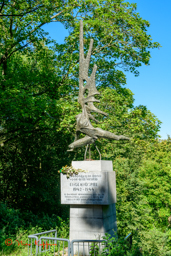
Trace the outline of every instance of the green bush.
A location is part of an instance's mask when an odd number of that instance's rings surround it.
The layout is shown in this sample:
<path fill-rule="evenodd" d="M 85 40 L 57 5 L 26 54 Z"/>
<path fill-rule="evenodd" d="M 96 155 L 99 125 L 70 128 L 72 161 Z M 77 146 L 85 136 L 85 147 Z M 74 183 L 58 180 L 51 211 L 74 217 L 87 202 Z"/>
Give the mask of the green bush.
<path fill-rule="evenodd" d="M 171 248 L 169 244 L 169 230 L 168 230 L 164 233 L 159 230 L 159 229 L 154 228 L 148 231 L 140 232 L 137 229 L 132 235 L 132 246 L 129 241 L 124 239 L 124 237 L 118 237 L 117 233 L 116 236 L 111 238 L 110 235 L 106 234 L 106 235 L 103 239 L 106 241 L 105 246 L 101 255 L 106 256 L 116 256 L 114 255 L 121 256 L 170 256 L 171 254 Z M 96 250 L 97 252 L 97 247 Z"/>
<path fill-rule="evenodd" d="M 118 235 L 117 233 L 115 237 L 110 237 L 110 235 L 106 234 L 106 237 L 105 235 L 104 240 L 106 240 L 106 243 L 104 243 L 105 246 L 101 255 L 106 256 L 126 256 L 140 256 L 144 255 L 141 252 L 141 248 L 138 247 L 138 244 L 136 240 L 132 246 L 131 245 L 128 240 L 125 240 L 124 237 L 118 237 Z"/>
<path fill-rule="evenodd" d="M 69 238 L 69 220 L 64 220 L 58 216 L 54 215 L 50 216 L 42 213 L 42 216 L 38 216 L 28 211 L 24 212 L 7 207 L 7 205 L 3 203 L 0 203 L 0 220 L 1 218 L 0 227 L 0 252 L 6 255 L 10 254 L 17 251 L 22 251 L 24 256 L 25 246 L 19 246 L 16 240 L 20 241 L 22 240 L 26 244 L 28 240 L 28 235 L 37 233 L 45 231 L 52 229 L 57 229 L 57 233 L 58 237 Z M 14 242 L 11 246 L 7 246 L 4 241 L 9 238 Z"/>

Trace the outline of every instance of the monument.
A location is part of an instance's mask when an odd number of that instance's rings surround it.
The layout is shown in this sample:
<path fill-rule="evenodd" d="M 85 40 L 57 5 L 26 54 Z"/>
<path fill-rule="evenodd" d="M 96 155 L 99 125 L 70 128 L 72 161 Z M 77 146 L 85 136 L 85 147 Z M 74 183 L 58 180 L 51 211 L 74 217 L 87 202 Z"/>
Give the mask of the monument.
<path fill-rule="evenodd" d="M 115 208 L 116 198 L 116 184 L 115 173 L 113 170 L 112 161 L 98 160 L 92 161 L 73 161 L 72 166 L 77 169 L 78 168 L 83 168 L 87 172 L 82 172 L 76 175 L 72 175 L 69 179 L 63 174 L 61 174 L 61 204 L 70 204 L 70 240 L 77 239 L 102 239 L 106 232 L 113 236 L 115 231 L 117 230 L 116 221 L 116 212 Z"/>
<path fill-rule="evenodd" d="M 115 172 L 113 172 L 113 168 L 112 161 L 101 160 L 101 154 L 100 156 L 100 160 L 86 161 L 73 161 L 72 166 L 76 169 L 81 169 L 85 171 L 73 175 L 68 178 L 66 175 L 61 173 L 61 204 L 66 204 L 70 205 L 70 240 L 77 239 L 103 239 L 102 237 L 107 233 L 113 236 L 117 230 L 116 217 L 116 210 L 115 206 L 116 202 L 116 183 Z M 97 139 L 101 137 L 113 140 L 129 140 L 129 138 L 122 135 L 116 135 L 110 132 L 92 126 L 90 119 L 98 123 L 94 116 L 90 113 L 93 112 L 107 116 L 107 114 L 94 106 L 92 102 L 101 102 L 93 96 L 100 94 L 99 93 L 96 88 L 95 81 L 95 75 L 97 68 L 95 64 L 93 68 L 92 74 L 88 77 L 88 72 L 93 44 L 93 40 L 91 39 L 89 48 L 86 59 L 84 56 L 83 33 L 83 22 L 80 20 L 80 44 L 79 67 L 79 92 L 78 101 L 82 108 L 82 112 L 76 116 L 77 125 L 76 128 L 76 133 L 74 142 L 69 145 L 69 151 L 72 151 L 76 148 L 86 146 L 85 157 L 86 160 L 86 152 L 89 145 L 94 143 L 99 153 L 100 153 L 95 143 Z M 83 138 L 78 138 L 81 133 L 86 136 Z M 88 90 L 88 96 L 85 95 Z"/>
<path fill-rule="evenodd" d="M 90 77 L 88 77 L 88 72 L 89 68 L 90 60 L 93 44 L 93 39 L 91 39 L 89 48 L 88 53 L 86 58 L 84 58 L 84 54 L 83 33 L 83 23 L 84 22 L 80 21 L 80 43 L 79 66 L 79 92 L 78 101 L 82 108 L 82 112 L 76 116 L 76 120 L 77 124 L 76 129 L 75 141 L 69 145 L 69 150 L 67 151 L 72 151 L 76 148 L 88 145 L 94 143 L 100 137 L 113 140 L 129 140 L 129 138 L 122 135 L 119 136 L 112 133 L 104 130 L 100 128 L 94 128 L 89 120 L 91 119 L 97 123 L 99 122 L 95 118 L 90 112 L 95 112 L 107 116 L 107 114 L 94 106 L 93 102 L 101 102 L 93 96 L 100 94 L 96 89 L 95 80 L 95 75 L 98 66 L 94 65 L 92 73 Z M 80 132 L 86 135 L 83 139 L 79 139 Z M 87 90 L 88 92 L 88 97 L 85 96 Z M 84 81 L 86 83 L 84 86 Z"/>

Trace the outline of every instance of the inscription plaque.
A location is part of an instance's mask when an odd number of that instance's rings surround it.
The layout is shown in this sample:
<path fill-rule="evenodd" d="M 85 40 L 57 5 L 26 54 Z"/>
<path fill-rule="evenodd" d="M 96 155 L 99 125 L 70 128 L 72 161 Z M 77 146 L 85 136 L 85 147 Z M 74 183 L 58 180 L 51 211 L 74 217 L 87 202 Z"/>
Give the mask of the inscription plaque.
<path fill-rule="evenodd" d="M 81 173 L 77 175 L 74 175 L 67 179 L 67 178 L 65 174 L 61 174 L 61 204 L 71 204 L 69 205 L 78 204 L 84 204 L 103 205 L 107 205 L 107 204 L 116 202 L 116 195 L 115 176 L 115 172 L 84 172 L 86 173 Z"/>

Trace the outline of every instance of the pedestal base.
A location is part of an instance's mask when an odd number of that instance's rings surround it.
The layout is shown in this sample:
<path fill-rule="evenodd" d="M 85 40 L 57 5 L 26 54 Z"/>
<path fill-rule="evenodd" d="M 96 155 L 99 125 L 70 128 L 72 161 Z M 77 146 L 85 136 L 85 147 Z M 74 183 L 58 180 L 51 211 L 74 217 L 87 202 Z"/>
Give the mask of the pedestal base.
<path fill-rule="evenodd" d="M 112 161 L 97 160 L 93 161 L 73 161 L 72 166 L 77 169 L 81 169 L 87 172 L 81 172 L 77 175 L 74 175 L 68 178 L 63 174 L 61 174 L 61 204 L 70 204 L 70 241 L 75 240 L 102 240 L 106 233 L 107 233 L 114 237 L 117 230 L 116 217 L 116 210 L 115 206 L 116 200 L 116 185 L 115 172 L 113 172 L 113 168 Z M 91 242 L 88 246 L 84 244 L 80 245 L 74 245 L 74 255 L 78 252 L 84 255 L 90 255 Z"/>
<path fill-rule="evenodd" d="M 70 241 L 75 240 L 73 239 L 95 240 L 102 240 L 106 233 L 110 234 L 113 238 L 114 235 L 117 230 L 116 217 L 116 211 L 115 204 L 111 204 L 109 205 L 98 205 L 71 205 L 70 208 Z M 89 255 L 88 253 L 88 249 L 85 245 L 84 248 L 85 255 Z M 77 246 L 74 246 L 74 253 L 76 253 L 78 249 L 77 250 Z M 81 254 L 81 252 L 82 248 L 80 245 L 79 250 Z"/>

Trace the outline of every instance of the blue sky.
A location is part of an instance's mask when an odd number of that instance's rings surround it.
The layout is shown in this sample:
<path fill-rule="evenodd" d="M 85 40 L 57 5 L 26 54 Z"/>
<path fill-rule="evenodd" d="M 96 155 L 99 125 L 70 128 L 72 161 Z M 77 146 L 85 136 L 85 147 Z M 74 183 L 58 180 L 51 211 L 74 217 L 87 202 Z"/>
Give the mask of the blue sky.
<path fill-rule="evenodd" d="M 145 105 L 152 113 L 156 115 L 159 120 L 162 121 L 161 129 L 159 133 L 162 139 L 166 139 L 167 135 L 171 135 L 171 120 L 170 116 L 171 104 L 171 84 L 170 80 L 171 68 L 171 20 L 170 16 L 171 4 L 171 0 L 160 1 L 158 0 L 130 0 L 129 3 L 137 3 L 137 10 L 142 18 L 150 22 L 150 27 L 148 28 L 148 32 L 152 37 L 153 41 L 160 43 L 162 47 L 159 49 L 155 49 L 151 51 L 151 55 L 150 66 L 146 66 L 144 65 L 139 68 L 140 75 L 136 78 L 133 74 L 126 72 L 127 79 L 127 83 L 126 87 L 130 89 L 134 94 L 134 100 L 135 98 L 134 106 Z M 59 43 L 63 43 L 64 38 L 68 35 L 68 31 L 64 29 L 63 25 L 59 23 L 54 22 L 43 26 L 43 29 L 49 33 L 49 35 Z"/>
<path fill-rule="evenodd" d="M 153 41 L 159 42 L 162 47 L 159 50 L 155 49 L 151 51 L 151 55 L 150 66 L 143 66 L 139 68 L 140 73 L 139 77 L 135 77 L 131 74 L 127 74 L 127 86 L 134 94 L 135 101 L 135 105 L 141 104 L 146 106 L 151 112 L 155 114 L 160 121 L 162 121 L 161 129 L 159 133 L 162 139 L 167 139 L 167 134 L 171 136 L 171 119 L 170 115 L 171 107 L 171 82 L 170 78 L 171 70 L 171 17 L 170 19 L 171 1 L 169 0 L 162 1 L 156 0 L 137 0 L 133 1 L 128 1 L 132 3 L 137 3 L 137 10 L 142 18 L 147 20 L 150 22 L 150 26 L 148 30 L 148 34 L 152 36 Z"/>

